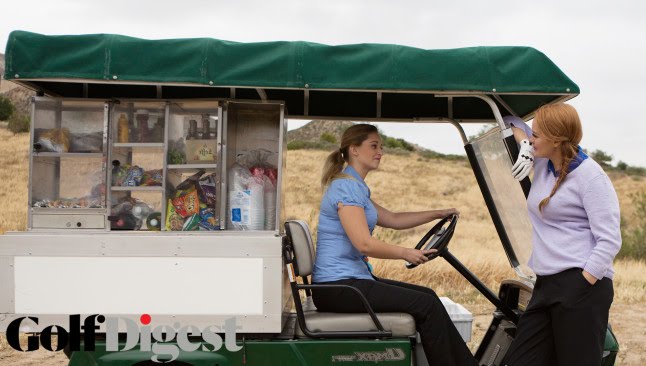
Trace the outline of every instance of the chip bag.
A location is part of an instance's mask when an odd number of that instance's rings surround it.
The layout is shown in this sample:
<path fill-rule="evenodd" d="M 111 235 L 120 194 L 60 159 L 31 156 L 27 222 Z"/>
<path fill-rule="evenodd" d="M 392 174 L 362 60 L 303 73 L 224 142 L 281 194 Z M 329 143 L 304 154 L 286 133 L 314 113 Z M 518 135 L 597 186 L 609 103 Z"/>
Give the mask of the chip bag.
<path fill-rule="evenodd" d="M 192 190 L 182 193 L 177 197 L 172 199 L 172 204 L 179 215 L 184 218 L 188 217 L 194 214 L 199 214 L 199 206 L 200 204 L 197 191 L 193 188 Z"/>
<path fill-rule="evenodd" d="M 178 231 L 182 230 L 184 222 L 183 218 L 176 212 L 175 208 L 170 199 L 169 198 L 167 206 L 166 223 L 166 230 L 174 231 Z"/>

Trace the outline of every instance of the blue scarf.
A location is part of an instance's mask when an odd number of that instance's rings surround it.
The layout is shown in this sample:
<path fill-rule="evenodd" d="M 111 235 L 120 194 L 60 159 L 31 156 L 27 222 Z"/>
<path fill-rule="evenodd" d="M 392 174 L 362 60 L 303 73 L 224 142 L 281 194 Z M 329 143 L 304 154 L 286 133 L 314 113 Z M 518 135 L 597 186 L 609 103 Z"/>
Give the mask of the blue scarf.
<path fill-rule="evenodd" d="M 568 167 L 568 173 L 574 171 L 584 160 L 588 158 L 588 155 L 584 153 L 582 148 L 579 145 L 577 155 L 573 158 Z M 556 171 L 554 166 L 551 160 L 549 161 L 548 162 L 548 171 L 552 173 L 554 177 L 558 177 L 559 173 Z"/>

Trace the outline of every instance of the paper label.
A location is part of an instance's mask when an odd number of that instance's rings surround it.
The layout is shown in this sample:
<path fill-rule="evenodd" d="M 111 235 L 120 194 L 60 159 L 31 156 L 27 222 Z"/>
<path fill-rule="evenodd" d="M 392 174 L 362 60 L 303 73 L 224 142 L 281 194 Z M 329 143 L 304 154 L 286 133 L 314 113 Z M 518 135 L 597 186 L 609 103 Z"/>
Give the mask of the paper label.
<path fill-rule="evenodd" d="M 236 224 L 245 225 L 249 225 L 250 220 L 249 220 L 251 192 L 248 189 L 243 191 L 230 191 L 229 198 L 230 202 L 229 202 L 231 222 Z"/>

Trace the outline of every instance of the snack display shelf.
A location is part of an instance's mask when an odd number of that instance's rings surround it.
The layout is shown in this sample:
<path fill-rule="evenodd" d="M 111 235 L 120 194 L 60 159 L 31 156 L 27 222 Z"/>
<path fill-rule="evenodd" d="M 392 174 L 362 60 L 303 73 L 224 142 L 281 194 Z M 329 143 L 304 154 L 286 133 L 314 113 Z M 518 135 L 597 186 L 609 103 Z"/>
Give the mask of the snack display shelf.
<path fill-rule="evenodd" d="M 35 152 L 33 154 L 34 157 L 46 157 L 69 158 L 99 158 L 103 157 L 104 153 L 73 153 L 67 152 L 63 153 L 49 152 L 43 152 L 39 153 Z"/>
<path fill-rule="evenodd" d="M 159 148 L 164 147 L 164 143 L 159 142 L 161 143 L 113 143 L 113 147 L 116 148 Z"/>
<path fill-rule="evenodd" d="M 115 186 L 111 187 L 112 192 L 113 191 L 134 191 L 161 191 L 164 189 L 163 186 Z"/>
<path fill-rule="evenodd" d="M 60 208 L 38 207 L 32 207 L 31 209 L 33 213 L 59 214 L 105 214 L 106 210 L 106 207 L 100 208 Z"/>
<path fill-rule="evenodd" d="M 219 166 L 216 164 L 169 164 L 171 165 L 167 165 L 167 169 L 174 170 L 190 170 L 209 169 L 215 169 Z"/>

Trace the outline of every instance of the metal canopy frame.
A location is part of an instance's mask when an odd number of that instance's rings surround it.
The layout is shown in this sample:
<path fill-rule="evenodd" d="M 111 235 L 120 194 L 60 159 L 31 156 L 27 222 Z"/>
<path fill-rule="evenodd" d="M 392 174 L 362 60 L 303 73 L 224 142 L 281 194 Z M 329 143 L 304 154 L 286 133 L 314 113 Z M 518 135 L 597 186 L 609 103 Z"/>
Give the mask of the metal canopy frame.
<path fill-rule="evenodd" d="M 182 83 L 167 83 L 159 84 L 127 81 L 103 82 L 95 80 L 61 79 L 17 79 L 13 81 L 44 94 L 62 97 L 48 86 L 63 87 L 64 97 L 70 97 L 69 88 L 77 88 L 81 94 L 75 97 L 82 99 L 108 99 L 119 98 L 156 100 L 175 99 L 208 99 L 235 102 L 252 101 L 258 103 L 274 103 L 284 92 L 286 109 L 290 119 L 312 119 L 378 122 L 444 123 L 453 125 L 459 134 L 468 156 L 470 156 L 469 142 L 462 126 L 463 123 L 495 123 L 500 127 L 507 152 L 512 164 L 519 153 L 511 129 L 505 126 L 502 117 L 503 113 L 519 116 L 503 99 L 503 95 L 543 95 L 555 97 L 550 103 L 560 102 L 573 98 L 577 94 L 523 93 L 508 93 L 504 94 L 475 92 L 384 90 L 335 90 L 284 88 L 286 89 L 269 89 L 257 87 L 213 87 Z M 431 96 L 436 102 L 440 100 L 445 109 L 441 115 L 425 117 L 393 118 L 384 113 L 384 95 L 394 95 Z M 317 108 L 312 102 L 312 98 L 315 93 L 338 93 L 343 97 L 373 98 L 375 108 L 366 116 L 348 115 L 328 115 L 324 113 L 313 114 L 312 110 Z M 490 195 L 487 185 L 478 173 L 478 168 L 471 160 L 471 165 L 504 249 L 512 265 L 518 264 L 503 224 L 491 199 L 487 199 Z M 490 111 L 490 118 L 461 118 L 456 115 L 456 105 L 466 99 L 479 103 Z M 103 92 L 110 92 L 110 95 L 91 95 L 93 85 L 103 88 Z M 530 182 L 528 178 L 520 183 L 526 197 L 529 192 Z M 534 110 L 531 114 L 520 117 L 526 120 L 533 117 Z M 207 94 L 195 94 L 196 90 Z M 345 103 L 353 104 L 351 99 Z M 318 113 L 323 110 L 318 106 Z"/>
<path fill-rule="evenodd" d="M 309 119 L 399 122 L 437 122 L 482 123 L 499 123 L 501 113 L 517 116 L 527 120 L 532 118 L 534 111 L 524 114 L 513 109 L 505 99 L 509 97 L 536 96 L 546 96 L 546 104 L 568 100 L 578 95 L 571 93 L 550 93 L 528 92 L 503 93 L 475 91 L 446 91 L 341 89 L 291 88 L 266 88 L 255 86 L 245 87 L 223 86 L 207 86 L 189 83 L 158 83 L 126 81 L 109 81 L 86 79 L 70 79 L 58 78 L 28 79 L 13 79 L 12 81 L 33 90 L 38 94 L 56 97 L 102 99 L 122 98 L 135 99 L 211 99 L 260 101 L 279 100 L 285 101 L 291 119 Z M 493 113 L 484 118 L 458 114 L 456 108 L 457 98 L 463 99 L 471 97 L 470 102 L 479 113 L 489 110 Z M 396 115 L 391 109 L 402 101 L 418 110 L 412 111 L 406 116 Z M 367 105 L 359 110 L 355 110 L 359 100 Z M 352 104 L 352 110 L 341 105 L 342 103 Z"/>

